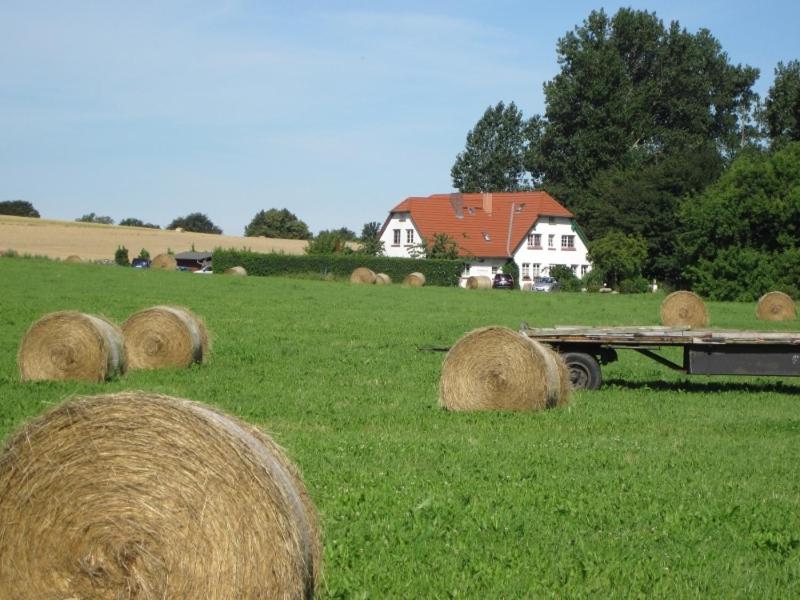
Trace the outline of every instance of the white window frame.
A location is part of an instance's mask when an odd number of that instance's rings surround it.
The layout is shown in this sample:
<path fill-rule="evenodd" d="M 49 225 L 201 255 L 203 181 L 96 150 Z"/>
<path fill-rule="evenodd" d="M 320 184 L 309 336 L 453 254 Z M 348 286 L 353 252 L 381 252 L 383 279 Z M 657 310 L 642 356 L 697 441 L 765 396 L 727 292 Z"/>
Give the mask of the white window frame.
<path fill-rule="evenodd" d="M 575 235 L 561 235 L 561 250 L 575 250 Z"/>
<path fill-rule="evenodd" d="M 406 244 L 410 245 L 415 243 L 414 240 L 414 230 L 412 229 L 407 229 L 406 232 Z"/>
<path fill-rule="evenodd" d="M 393 241 L 392 245 L 394 246 L 398 246 L 400 245 L 401 237 L 401 230 L 399 229 L 393 229 Z"/>
<path fill-rule="evenodd" d="M 525 278 L 526 277 L 530 278 L 530 263 L 522 263 L 521 268 L 521 277 Z"/>
<path fill-rule="evenodd" d="M 533 263 L 532 266 L 532 277 L 539 277 L 541 272 L 541 264 L 539 263 Z"/>
<path fill-rule="evenodd" d="M 555 234 L 548 234 L 548 249 L 555 249 L 554 242 Z"/>
<path fill-rule="evenodd" d="M 541 234 L 537 233 L 530 233 L 527 237 L 527 244 L 528 248 L 541 248 Z"/>

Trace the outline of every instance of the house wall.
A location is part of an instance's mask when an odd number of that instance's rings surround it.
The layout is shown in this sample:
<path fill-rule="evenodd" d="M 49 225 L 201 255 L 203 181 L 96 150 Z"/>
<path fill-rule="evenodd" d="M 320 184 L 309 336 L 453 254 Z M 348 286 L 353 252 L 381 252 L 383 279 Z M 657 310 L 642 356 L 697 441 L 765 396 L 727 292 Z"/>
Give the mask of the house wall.
<path fill-rule="evenodd" d="M 565 265 L 572 268 L 576 275 L 580 277 L 592 269 L 587 257 L 587 247 L 573 227 L 574 219 L 562 217 L 540 217 L 528 233 L 541 235 L 539 247 L 529 244 L 529 235 L 524 239 L 514 254 L 514 259 L 520 271 L 520 279 L 519 286 L 523 283 L 526 270 L 524 265 L 528 265 L 527 273 L 531 279 L 537 275 L 548 275 L 551 267 L 557 265 Z M 562 246 L 562 236 L 571 236 L 573 246 Z M 552 235 L 552 247 L 549 243 Z"/>
<path fill-rule="evenodd" d="M 508 259 L 501 257 L 494 258 L 472 259 L 472 261 L 467 263 L 460 279 L 459 285 L 466 288 L 466 281 L 469 276 L 486 276 L 491 279 L 497 271 L 502 272 L 502 267 Z"/>
<path fill-rule="evenodd" d="M 391 257 L 411 257 L 410 250 L 415 249 L 422 240 L 419 232 L 416 228 L 411 218 L 409 213 L 396 213 L 393 214 L 380 239 L 384 244 L 385 255 Z M 395 243 L 395 231 L 400 231 L 400 236 L 399 243 Z"/>

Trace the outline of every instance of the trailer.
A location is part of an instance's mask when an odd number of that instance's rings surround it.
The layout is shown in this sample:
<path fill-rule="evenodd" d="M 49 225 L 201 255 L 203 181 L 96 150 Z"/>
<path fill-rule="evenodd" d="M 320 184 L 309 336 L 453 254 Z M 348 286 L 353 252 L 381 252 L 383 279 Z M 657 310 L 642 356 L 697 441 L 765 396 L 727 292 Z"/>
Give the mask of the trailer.
<path fill-rule="evenodd" d="M 800 332 L 766 332 L 719 330 L 699 330 L 669 327 L 598 327 L 562 326 L 550 328 L 530 328 L 523 322 L 519 332 L 532 339 L 550 346 L 561 354 L 569 369 L 572 386 L 577 389 L 598 389 L 602 383 L 601 366 L 618 360 L 618 350 L 632 350 L 670 368 L 687 374 L 800 376 Z M 666 347 L 682 347 L 682 365 L 657 352 Z"/>

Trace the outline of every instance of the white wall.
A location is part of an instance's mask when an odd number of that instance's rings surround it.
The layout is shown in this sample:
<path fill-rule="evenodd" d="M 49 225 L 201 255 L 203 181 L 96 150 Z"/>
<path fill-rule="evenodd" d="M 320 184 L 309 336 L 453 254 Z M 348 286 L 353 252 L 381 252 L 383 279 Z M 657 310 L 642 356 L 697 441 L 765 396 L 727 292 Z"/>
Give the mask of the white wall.
<path fill-rule="evenodd" d="M 525 262 L 529 265 L 529 275 L 532 279 L 535 275 L 535 265 L 539 265 L 539 275 L 548 275 L 551 267 L 557 265 L 564 265 L 574 267 L 575 275 L 579 277 L 592 269 L 587 257 L 587 250 L 586 246 L 572 226 L 573 220 L 565 217 L 541 217 L 530 230 L 529 234 L 539 234 L 541 241 L 540 247 L 529 246 L 527 236 L 514 254 L 514 259 L 520 271 L 520 281 L 518 285 L 522 284 Z M 572 236 L 573 248 L 562 247 L 562 236 Z M 552 234 L 552 246 L 548 245 Z"/>
<path fill-rule="evenodd" d="M 484 259 L 474 259 L 468 264 L 462 274 L 459 285 L 465 288 L 467 278 L 471 276 L 486 276 L 491 279 L 497 271 L 502 272 L 502 267 L 506 262 L 506 258 L 486 258 Z"/>
<path fill-rule="evenodd" d="M 396 213 L 391 216 L 389 223 L 380 239 L 384 244 L 385 255 L 391 257 L 411 257 L 409 250 L 416 247 L 422 240 L 419 233 L 410 217 L 409 213 Z M 395 245 L 395 230 L 400 230 L 400 243 Z M 412 240 L 409 244 L 409 234 Z"/>

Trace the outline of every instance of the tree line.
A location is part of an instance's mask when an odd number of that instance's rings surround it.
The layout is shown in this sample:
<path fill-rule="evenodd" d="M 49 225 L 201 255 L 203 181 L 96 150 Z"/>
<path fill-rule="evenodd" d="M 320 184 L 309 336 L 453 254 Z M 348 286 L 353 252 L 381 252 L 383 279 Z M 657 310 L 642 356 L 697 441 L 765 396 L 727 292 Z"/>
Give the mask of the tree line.
<path fill-rule="evenodd" d="M 753 66 L 731 64 L 720 44 L 706 28 L 691 34 L 677 22 L 666 24 L 654 13 L 625 8 L 610 16 L 601 10 L 592 12 L 582 24 L 566 34 L 556 43 L 559 73 L 544 85 L 545 113 L 526 118 L 513 102 L 489 107 L 466 137 L 465 149 L 457 155 L 451 170 L 453 185 L 462 192 L 514 191 L 543 188 L 573 211 L 590 241 L 590 258 L 609 280 L 655 278 L 679 287 L 692 287 L 715 299 L 750 299 L 770 289 L 782 289 L 797 296 L 796 263 L 800 217 L 800 61 L 777 64 L 774 81 L 763 101 L 752 89 L 759 73 Z"/>

